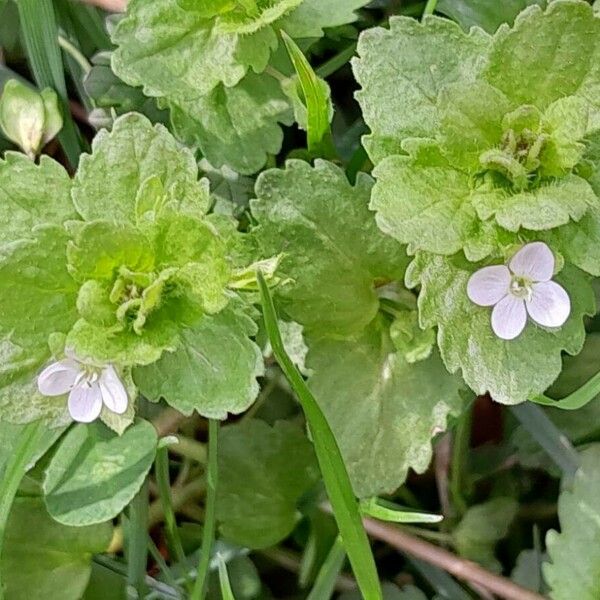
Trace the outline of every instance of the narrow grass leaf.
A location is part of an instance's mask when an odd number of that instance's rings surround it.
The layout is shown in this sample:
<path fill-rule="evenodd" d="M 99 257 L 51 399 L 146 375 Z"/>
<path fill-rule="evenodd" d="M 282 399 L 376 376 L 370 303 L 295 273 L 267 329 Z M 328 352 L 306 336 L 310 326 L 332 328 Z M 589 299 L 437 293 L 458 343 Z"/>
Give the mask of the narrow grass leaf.
<path fill-rule="evenodd" d="M 221 592 L 222 600 L 235 600 L 229 579 L 226 563 L 220 554 L 218 557 L 218 568 L 220 588 Z"/>
<path fill-rule="evenodd" d="M 266 330 L 272 346 L 274 355 L 296 394 L 304 411 L 311 433 L 325 485 L 345 548 L 359 586 L 365 600 L 382 600 L 382 594 L 374 559 L 361 519 L 358 503 L 354 495 L 349 477 L 338 446 L 332 431 L 319 406 L 304 380 L 285 350 L 279 329 L 277 315 L 269 289 L 260 271 L 257 277 L 261 295 L 261 300 Z"/>
<path fill-rule="evenodd" d="M 579 457 L 569 440 L 554 424 L 540 407 L 530 401 L 511 407 L 512 413 L 519 421 L 523 427 L 538 443 L 562 471 L 566 479 L 571 479 L 579 467 Z"/>
<path fill-rule="evenodd" d="M 327 556 L 320 569 L 310 594 L 308 595 L 307 600 L 329 600 L 332 596 L 334 592 L 337 578 L 343 566 L 346 557 L 346 553 L 342 539 L 339 535 L 335 540 Z"/>
<path fill-rule="evenodd" d="M 329 101 L 323 84 L 298 46 L 285 32 L 280 31 L 295 70 L 303 93 L 307 111 L 307 143 L 309 152 L 315 156 L 328 158 L 335 155 L 332 140 L 329 119 Z"/>
<path fill-rule="evenodd" d="M 437 523 L 443 520 L 443 515 L 417 512 L 412 510 L 406 510 L 394 503 L 377 498 L 372 498 L 360 503 L 360 509 L 363 515 L 368 516 L 383 521 L 398 523 Z"/>
<path fill-rule="evenodd" d="M 564 398 L 559 400 L 555 400 L 543 395 L 537 396 L 530 399 L 534 403 L 564 410 L 576 410 L 581 408 L 590 402 L 600 394 L 600 372 L 598 372 L 578 389 Z"/>

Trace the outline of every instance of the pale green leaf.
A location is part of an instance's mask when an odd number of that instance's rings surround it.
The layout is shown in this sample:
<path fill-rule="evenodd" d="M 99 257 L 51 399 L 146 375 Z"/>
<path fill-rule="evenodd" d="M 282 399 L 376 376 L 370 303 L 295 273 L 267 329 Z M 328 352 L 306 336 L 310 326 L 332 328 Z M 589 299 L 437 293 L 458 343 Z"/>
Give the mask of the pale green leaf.
<path fill-rule="evenodd" d="M 2 419 L 11 422 L 23 423 L 43 418 L 50 422 L 60 423 L 66 420 L 66 405 L 64 397 L 44 397 L 37 392 L 37 376 L 51 356 L 47 340 L 52 333 L 66 333 L 76 320 L 75 304 L 77 289 L 66 268 L 66 252 L 67 234 L 61 227 L 49 225 L 36 228 L 29 238 L 3 247 L 0 252 L 0 353 L 3 362 L 0 371 L 0 415 Z"/>
<path fill-rule="evenodd" d="M 481 504 L 470 507 L 460 522 L 454 530 L 452 535 L 458 552 L 463 556 L 479 563 L 485 567 L 497 572 L 501 571 L 501 565 L 495 557 L 495 545 L 507 535 L 510 526 L 517 513 L 518 502 L 512 498 L 504 497 L 498 497 Z"/>
<path fill-rule="evenodd" d="M 559 98 L 577 93 L 587 82 L 597 82 L 600 72 L 600 19 L 594 18 L 591 5 L 580 0 L 558 0 L 550 3 L 546 12 L 538 6 L 532 6 L 519 15 L 512 29 L 502 28 L 496 36 L 490 56 L 490 62 L 485 74 L 486 79 L 518 104 L 532 104 L 543 109 Z"/>
<path fill-rule="evenodd" d="M 217 513 L 221 533 L 226 538 L 252 548 L 262 548 L 274 545 L 290 534 L 298 519 L 297 502 L 320 477 L 311 444 L 298 427 L 286 422 L 279 422 L 272 428 L 262 421 L 250 420 L 223 429 L 220 440 L 219 457 L 219 479 Z"/>
<path fill-rule="evenodd" d="M 42 500 L 37 498 L 18 498 L 13 505 L 7 527 L 1 564 L 1 570 L 5 596 L 11 600 L 79 600 L 87 587 L 91 572 L 91 561 L 93 554 L 105 551 L 111 539 L 112 529 L 108 523 L 83 527 L 67 527 L 53 520 L 47 513 Z"/>
<path fill-rule="evenodd" d="M 439 0 L 436 6 L 436 10 L 456 21 L 467 31 L 474 26 L 478 26 L 489 33 L 493 33 L 504 23 L 512 24 L 519 13 L 524 9 L 533 4 L 545 4 L 546 0 L 503 0 L 499 2 L 490 2 L 479 0 Z"/>
<path fill-rule="evenodd" d="M 277 80 L 266 74 L 258 75 L 250 73 L 234 87 L 218 86 L 208 94 L 193 100 L 170 100 L 172 126 L 177 136 L 190 145 L 197 144 L 210 163 L 215 166 L 226 165 L 239 173 L 251 174 L 257 171 L 264 165 L 268 154 L 278 154 L 284 137 L 279 123 L 289 125 L 293 121 L 291 105 Z"/>
<path fill-rule="evenodd" d="M 279 26 L 293 38 L 321 38 L 324 34 L 324 29 L 338 27 L 356 20 L 356 10 L 368 4 L 370 0 L 345 0 L 341 2 L 337 0 L 304 0 L 296 9 L 284 17 Z"/>
<path fill-rule="evenodd" d="M 428 359 L 409 365 L 392 344 L 385 322 L 378 320 L 356 337 L 343 340 L 327 339 L 309 340 L 308 367 L 312 370 L 309 385 L 332 427 L 353 483 L 355 493 L 362 498 L 392 492 L 404 482 L 409 467 L 421 474 L 428 468 L 432 455 L 431 439 L 438 432 L 445 430 L 448 415 L 459 413 L 463 405 L 459 392 L 463 385 L 460 379 L 447 373 L 436 352 Z"/>
<path fill-rule="evenodd" d="M 357 94 L 367 124 L 371 130 L 371 135 L 364 140 L 372 160 L 377 163 L 387 156 L 401 153 L 401 140 L 410 137 L 434 137 L 439 123 L 438 93 L 444 86 L 457 81 L 468 83 L 475 80 L 484 66 L 490 38 L 480 30 L 473 30 L 471 34 L 465 34 L 455 22 L 435 17 L 426 17 L 422 24 L 412 18 L 394 17 L 390 19 L 390 29 L 372 28 L 362 33 L 358 45 L 359 58 L 353 62 L 355 75 L 362 89 Z"/>
<path fill-rule="evenodd" d="M 490 321 L 492 309 L 474 305 L 467 296 L 467 281 L 476 267 L 457 257 L 447 257 L 420 254 L 407 270 L 407 281 L 412 286 L 420 284 L 419 307 L 422 326 L 438 326 L 438 344 L 446 366 L 451 373 L 461 369 L 465 382 L 478 394 L 490 393 L 493 399 L 504 404 L 516 404 L 541 393 L 552 384 L 562 369 L 562 350 L 575 355 L 581 350 L 585 337 L 582 317 L 596 312 L 593 292 L 586 277 L 576 268 L 567 265 L 555 278 L 567 291 L 571 300 L 571 314 L 566 323 L 559 329 L 545 329 L 530 321 L 521 335 L 510 341 L 501 340 L 493 333 Z"/>
<path fill-rule="evenodd" d="M 546 537 L 546 543 L 551 562 L 544 565 L 543 572 L 550 589 L 550 595 L 553 600 L 596 600 L 600 594 L 600 512 L 598 502 L 600 491 L 600 474 L 598 470 L 598 464 L 600 460 L 600 446 L 596 444 L 581 453 L 581 466 L 576 475 L 571 487 L 563 490 L 560 495 L 558 505 L 558 513 L 561 532 L 549 531 Z"/>
<path fill-rule="evenodd" d="M 101 424 L 75 426 L 63 439 L 47 468 L 44 483 L 45 502 L 49 512 L 55 520 L 66 525 L 81 526 L 104 522 L 117 516 L 138 492 L 154 460 L 157 442 L 157 432 L 148 421 L 141 421 L 128 429 L 122 436 L 118 436 Z"/>
<path fill-rule="evenodd" d="M 112 57 L 112 67 L 118 76 L 132 86 L 143 86 L 145 95 L 193 100 L 211 91 L 220 83 L 230 86 L 237 84 L 251 67 L 256 71 L 261 71 L 265 68 L 272 50 L 278 42 L 272 27 L 263 28 L 252 34 L 246 35 L 220 30 L 216 19 L 207 19 L 197 12 L 181 8 L 176 0 L 134 0 L 128 3 L 126 16 L 120 21 L 113 33 L 113 41 L 118 47 Z"/>
<path fill-rule="evenodd" d="M 289 160 L 285 169 L 265 171 L 257 180 L 257 200 L 252 202 L 252 211 L 259 224 L 255 234 L 265 256 L 272 256 L 284 252 L 284 258 L 278 272 L 281 278 L 292 280 L 276 289 L 277 298 L 290 317 L 304 326 L 307 332 L 349 333 L 359 331 L 373 319 L 380 305 L 375 287 L 394 280 L 402 279 L 407 260 L 404 248 L 394 241 L 381 235 L 368 208 L 372 179 L 360 174 L 354 187 L 348 182 L 342 170 L 330 163 L 318 160 L 313 167 L 302 161 Z"/>
<path fill-rule="evenodd" d="M 257 327 L 251 318 L 244 314 L 242 308 L 231 304 L 217 315 L 204 317 L 194 327 L 183 330 L 178 348 L 173 352 L 165 353 L 159 361 L 147 366 L 134 369 L 134 378 L 142 394 L 151 400 L 157 401 L 162 397 L 172 406 L 185 414 L 191 414 L 194 410 L 206 417 L 224 419 L 229 413 L 238 414 L 247 409 L 255 399 L 259 389 L 256 378 L 263 374 L 264 364 L 260 350 L 250 338 L 257 333 Z"/>
<path fill-rule="evenodd" d="M 144 116 L 132 112 L 116 120 L 111 132 L 103 130 L 95 138 L 92 147 L 92 154 L 83 156 L 73 185 L 73 200 L 78 211 L 85 220 L 105 219 L 117 222 L 135 222 L 138 215 L 135 208 L 146 199 L 151 209 L 156 204 L 199 217 L 205 213 L 209 205 L 208 186 L 203 182 L 198 182 L 198 170 L 193 154 L 178 143 L 162 125 L 154 125 Z"/>
<path fill-rule="evenodd" d="M 47 156 L 42 156 L 39 165 L 20 153 L 7 152 L 0 162 L 0 224 L 2 232 L 0 245 L 31 237 L 33 228 L 38 225 L 47 224 L 61 225 L 65 221 L 77 217 L 70 198 L 71 180 L 62 166 Z"/>

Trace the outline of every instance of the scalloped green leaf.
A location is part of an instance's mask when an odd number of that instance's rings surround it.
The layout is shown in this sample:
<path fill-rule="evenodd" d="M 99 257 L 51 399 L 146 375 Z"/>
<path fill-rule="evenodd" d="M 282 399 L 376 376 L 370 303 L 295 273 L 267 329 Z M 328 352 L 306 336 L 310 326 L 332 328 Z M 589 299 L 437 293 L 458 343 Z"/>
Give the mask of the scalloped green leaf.
<path fill-rule="evenodd" d="M 154 460 L 158 440 L 155 428 L 148 421 L 139 421 L 119 436 L 112 432 L 102 424 L 78 425 L 71 429 L 61 442 L 48 465 L 43 485 L 45 504 L 51 516 L 60 523 L 79 527 L 104 522 L 117 516 L 133 498 L 141 486 Z"/>
<path fill-rule="evenodd" d="M 278 272 L 281 278 L 291 280 L 276 288 L 276 298 L 290 318 L 302 324 L 307 332 L 345 334 L 360 331 L 375 317 L 380 305 L 376 287 L 403 277 L 407 262 L 404 248 L 393 240 L 381 235 L 367 206 L 373 181 L 364 174 L 359 175 L 356 184 L 352 186 L 341 169 L 326 161 L 316 160 L 314 168 L 302 161 L 289 160 L 285 169 L 268 170 L 259 176 L 256 187 L 257 199 L 250 204 L 259 226 L 253 231 L 266 258 L 284 252 L 284 258 Z"/>
<path fill-rule="evenodd" d="M 79 600 L 83 595 L 90 579 L 93 555 L 106 551 L 111 539 L 112 529 L 109 522 L 85 527 L 68 527 L 54 521 L 45 509 L 42 498 L 24 498 L 15 499 L 8 521 L 0 564 L 5 597 L 14 600 Z"/>
<path fill-rule="evenodd" d="M 281 124 L 290 125 L 293 121 L 291 102 L 283 91 L 279 82 L 268 74 L 257 75 L 250 73 L 233 88 L 220 85 L 204 96 L 191 101 L 181 101 L 175 100 L 170 102 L 172 127 L 177 136 L 191 145 L 198 145 L 210 163 L 215 166 L 225 165 L 242 174 L 251 174 L 257 171 L 265 164 L 268 154 L 278 154 L 283 138 Z"/>
<path fill-rule="evenodd" d="M 550 530 L 545 539 L 551 561 L 543 566 L 544 576 L 551 590 L 550 595 L 553 600 L 595 600 L 600 594 L 600 512 L 598 502 L 600 491 L 600 473 L 597 468 L 600 458 L 600 445 L 595 444 L 581 453 L 581 465 L 571 485 L 560 493 L 558 504 L 558 510 L 561 532 Z"/>
<path fill-rule="evenodd" d="M 103 130 L 94 138 L 91 154 L 82 156 L 77 174 L 73 183 L 73 201 L 82 218 L 89 221 L 99 219 L 135 223 L 140 215 L 140 206 L 146 200 L 152 206 L 157 203 L 161 206 L 202 218 L 210 204 L 208 182 L 198 180 L 198 168 L 193 153 L 182 145 L 160 124 L 154 125 L 145 117 L 136 113 L 130 113 L 117 119 L 111 132 Z"/>
<path fill-rule="evenodd" d="M 300 499 L 318 480 L 320 476 L 312 445 L 300 428 L 283 420 L 272 427 L 263 421 L 250 420 L 223 428 L 219 444 L 219 484 L 217 490 L 217 518 L 221 534 L 227 539 L 251 548 L 265 548 L 276 544 L 287 537 L 293 530 L 299 518 L 297 505 Z"/>
<path fill-rule="evenodd" d="M 391 17 L 389 29 L 378 27 L 367 30 L 361 34 L 358 46 L 358 58 L 353 61 L 354 72 L 361 89 L 357 94 L 365 120 L 372 133 L 363 140 L 371 158 L 376 164 L 386 156 L 402 153 L 401 143 L 404 138 L 417 137 L 435 137 L 440 117 L 437 96 L 444 86 L 457 81 L 468 83 L 475 81 L 484 67 L 489 46 L 489 37 L 477 28 L 466 35 L 455 22 L 430 16 L 421 23 L 408 17 Z"/>
<path fill-rule="evenodd" d="M 410 365 L 395 348 L 389 334 L 389 325 L 379 318 L 360 334 L 343 340 L 327 338 L 308 339 L 309 351 L 306 364 L 311 371 L 309 385 L 329 422 L 339 445 L 357 496 L 366 498 L 395 491 L 405 480 L 409 467 L 421 474 L 427 469 L 432 457 L 431 440 L 436 433 L 445 430 L 448 415 L 459 413 L 464 405 L 458 391 L 465 386 L 459 378 L 448 374 L 436 351 L 427 359 Z"/>
<path fill-rule="evenodd" d="M 490 321 L 491 309 L 474 305 L 468 298 L 466 288 L 468 279 L 477 268 L 458 256 L 446 257 L 419 253 L 407 271 L 407 284 L 411 287 L 421 285 L 418 302 L 422 327 L 438 327 L 438 346 L 447 369 L 453 373 L 460 370 L 465 381 L 476 394 L 489 392 L 493 399 L 504 404 L 517 404 L 542 393 L 550 386 L 561 372 L 563 351 L 573 355 L 581 350 L 586 336 L 582 317 L 595 313 L 595 298 L 588 279 L 583 273 L 568 264 L 554 279 L 566 289 L 571 299 L 571 314 L 565 325 L 557 329 L 545 329 L 530 321 L 521 335 L 510 341 L 501 340 L 493 333 Z"/>
<path fill-rule="evenodd" d="M 65 169 L 58 163 L 47 156 L 42 156 L 38 165 L 23 154 L 8 151 L 0 162 L 0 221 L 1 233 L 0 244 L 7 244 L 33 235 L 33 230 L 37 225 L 48 224 L 62 225 L 67 220 L 77 218 L 70 196 L 71 181 Z"/>
<path fill-rule="evenodd" d="M 226 419 L 229 413 L 238 414 L 244 411 L 254 402 L 259 390 L 256 378 L 263 374 L 264 363 L 260 349 L 250 338 L 257 333 L 257 327 L 253 320 L 243 312 L 242 307 L 231 304 L 217 315 L 204 317 L 193 327 L 182 331 L 180 344 L 174 352 L 167 352 L 156 363 L 134 369 L 134 379 L 143 395 L 154 401 L 164 398 L 166 402 L 181 412 L 188 415 L 195 411 L 208 418 Z"/>

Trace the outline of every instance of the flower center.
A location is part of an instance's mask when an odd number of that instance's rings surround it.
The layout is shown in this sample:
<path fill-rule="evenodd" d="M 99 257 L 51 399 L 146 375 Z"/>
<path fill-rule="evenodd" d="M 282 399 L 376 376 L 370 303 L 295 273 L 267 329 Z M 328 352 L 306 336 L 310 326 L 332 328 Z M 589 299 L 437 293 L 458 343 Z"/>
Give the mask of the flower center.
<path fill-rule="evenodd" d="M 75 381 L 74 388 L 82 384 L 88 386 L 88 387 L 92 385 L 97 382 L 100 376 L 101 372 L 101 368 L 88 364 L 81 363 L 81 370 L 78 375 Z"/>
<path fill-rule="evenodd" d="M 532 286 L 532 282 L 526 278 L 513 275 L 511 281 L 509 288 L 510 293 L 514 296 L 521 299 L 526 300 L 531 300 L 532 295 L 533 291 Z"/>

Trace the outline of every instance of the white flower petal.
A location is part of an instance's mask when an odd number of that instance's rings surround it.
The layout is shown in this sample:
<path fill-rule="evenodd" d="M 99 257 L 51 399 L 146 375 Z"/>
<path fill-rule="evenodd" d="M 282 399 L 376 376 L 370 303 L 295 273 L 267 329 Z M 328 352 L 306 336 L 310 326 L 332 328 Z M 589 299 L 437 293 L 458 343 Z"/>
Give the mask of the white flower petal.
<path fill-rule="evenodd" d="M 467 285 L 467 294 L 470 300 L 476 304 L 482 306 L 491 306 L 497 303 L 508 293 L 511 279 L 511 275 L 509 269 L 504 265 L 495 265 L 482 268 L 474 273 L 470 278 Z"/>
<path fill-rule="evenodd" d="M 548 246 L 542 242 L 532 242 L 522 247 L 511 259 L 509 265 L 511 271 L 516 275 L 522 277 L 526 277 L 536 282 L 545 281 L 549 281 L 553 274 L 555 262 L 552 252 Z"/>
<path fill-rule="evenodd" d="M 494 333 L 500 338 L 506 340 L 511 340 L 517 337 L 523 330 L 526 324 L 527 318 L 527 314 L 524 300 L 511 295 L 506 295 L 494 308 L 492 312 L 491 322 Z"/>
<path fill-rule="evenodd" d="M 60 361 L 53 363 L 44 369 L 38 377 L 37 383 L 39 392 L 43 395 L 48 396 L 57 396 L 65 394 L 72 389 L 81 371 L 81 366 L 77 361 L 70 359 L 65 359 Z"/>
<path fill-rule="evenodd" d="M 526 302 L 527 310 L 532 319 L 540 325 L 548 327 L 559 327 L 564 324 L 568 318 L 571 311 L 571 306 L 570 299 L 566 291 L 558 284 L 552 281 L 536 283 L 532 287 L 532 296 L 530 300 Z"/>
<path fill-rule="evenodd" d="M 91 384 L 85 381 L 73 388 L 69 395 L 68 402 L 68 407 L 71 417 L 76 421 L 84 423 L 90 423 L 99 417 L 102 407 L 102 396 L 98 382 Z"/>
<path fill-rule="evenodd" d="M 102 399 L 105 406 L 114 413 L 122 414 L 127 410 L 128 402 L 127 392 L 116 371 L 112 365 L 108 365 L 102 372 L 99 380 L 99 384 L 102 395 Z"/>

